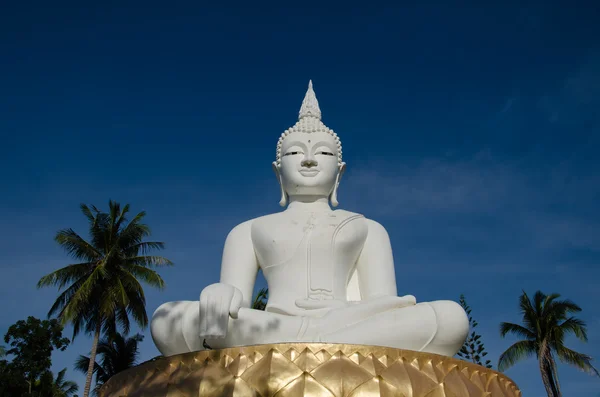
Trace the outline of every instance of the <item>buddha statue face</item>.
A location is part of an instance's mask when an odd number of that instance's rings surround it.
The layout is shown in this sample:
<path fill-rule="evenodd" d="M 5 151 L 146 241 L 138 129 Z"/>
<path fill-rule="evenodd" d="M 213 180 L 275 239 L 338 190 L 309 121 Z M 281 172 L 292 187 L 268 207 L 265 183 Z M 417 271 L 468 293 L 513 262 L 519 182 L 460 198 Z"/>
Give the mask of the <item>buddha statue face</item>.
<path fill-rule="evenodd" d="M 308 202 L 329 197 L 333 206 L 337 206 L 337 189 L 341 176 L 345 169 L 345 165 L 342 161 L 341 143 L 337 135 L 321 122 L 321 112 L 311 82 L 309 82 L 309 86 L 300 110 L 298 122 L 282 134 L 277 145 L 277 158 L 273 165 L 276 174 L 281 187 L 281 197 L 280 205 L 285 206 L 289 198 Z"/>
<path fill-rule="evenodd" d="M 283 140 L 281 148 L 281 159 L 279 167 L 280 181 L 286 194 L 292 197 L 317 198 L 330 196 L 339 181 L 340 174 L 343 170 L 343 166 L 338 163 L 338 149 L 336 140 L 331 134 L 321 131 L 312 133 L 292 133 Z"/>

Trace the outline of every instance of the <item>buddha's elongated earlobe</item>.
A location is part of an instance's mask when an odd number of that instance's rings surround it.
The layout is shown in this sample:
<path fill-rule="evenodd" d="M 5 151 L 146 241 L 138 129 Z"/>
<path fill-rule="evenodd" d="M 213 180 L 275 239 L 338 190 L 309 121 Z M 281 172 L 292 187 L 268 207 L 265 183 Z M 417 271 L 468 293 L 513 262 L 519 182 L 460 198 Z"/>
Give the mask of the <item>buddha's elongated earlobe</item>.
<path fill-rule="evenodd" d="M 340 181 L 342 176 L 345 171 L 346 167 L 346 164 L 342 162 L 339 167 L 339 168 L 338 172 L 336 176 L 336 180 L 332 191 L 330 195 L 330 199 L 331 205 L 334 207 L 338 207 L 339 203 L 337 199 L 337 193 L 339 186 Z"/>
<path fill-rule="evenodd" d="M 284 189 L 283 183 L 281 179 L 281 174 L 278 167 L 277 162 L 273 162 L 272 165 L 274 171 L 276 175 L 278 182 L 280 186 L 281 193 L 281 197 L 280 202 L 279 201 L 280 206 L 285 207 L 287 204 L 287 194 Z"/>

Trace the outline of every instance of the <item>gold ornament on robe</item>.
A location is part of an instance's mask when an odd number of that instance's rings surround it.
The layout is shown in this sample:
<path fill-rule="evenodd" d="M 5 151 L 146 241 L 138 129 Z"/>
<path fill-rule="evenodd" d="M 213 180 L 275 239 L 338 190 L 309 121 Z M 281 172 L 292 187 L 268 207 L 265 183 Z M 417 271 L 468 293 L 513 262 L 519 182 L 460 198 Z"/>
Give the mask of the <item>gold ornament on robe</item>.
<path fill-rule="evenodd" d="M 100 397 L 255 397 L 369 397 L 373 396 L 410 397 L 520 397 L 521 393 L 513 381 L 501 373 L 464 361 L 439 355 L 384 347 L 341 344 L 298 343 L 259 345 L 187 353 L 158 359 L 120 373 L 109 380 L 100 391 Z"/>

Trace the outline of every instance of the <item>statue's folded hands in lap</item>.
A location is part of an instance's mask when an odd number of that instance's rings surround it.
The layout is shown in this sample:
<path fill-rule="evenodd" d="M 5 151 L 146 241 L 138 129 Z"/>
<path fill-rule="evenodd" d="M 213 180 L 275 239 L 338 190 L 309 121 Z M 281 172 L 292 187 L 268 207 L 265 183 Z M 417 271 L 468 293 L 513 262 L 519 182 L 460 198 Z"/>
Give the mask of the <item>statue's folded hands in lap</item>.
<path fill-rule="evenodd" d="M 203 349 L 206 344 L 213 348 L 285 342 L 319 342 L 376 345 L 442 354 L 452 356 L 461 348 L 469 329 L 466 312 L 452 300 L 418 303 L 412 295 L 398 297 L 392 250 L 387 232 L 381 225 L 358 214 L 342 210 L 332 210 L 330 205 L 337 206 L 337 189 L 345 169 L 339 137 L 321 122 L 321 114 L 311 83 L 309 88 L 301 107 L 299 121 L 282 135 L 277 145 L 277 157 L 273 166 L 281 187 L 281 205 L 288 208 L 281 212 L 250 220 L 235 227 L 227 237 L 222 258 L 220 282 L 207 287 L 201 292 L 199 301 L 182 301 L 163 304 L 154 313 L 151 325 L 152 336 L 159 350 L 166 356 Z M 265 311 L 249 309 L 258 270 L 263 272 L 269 288 L 269 297 Z"/>

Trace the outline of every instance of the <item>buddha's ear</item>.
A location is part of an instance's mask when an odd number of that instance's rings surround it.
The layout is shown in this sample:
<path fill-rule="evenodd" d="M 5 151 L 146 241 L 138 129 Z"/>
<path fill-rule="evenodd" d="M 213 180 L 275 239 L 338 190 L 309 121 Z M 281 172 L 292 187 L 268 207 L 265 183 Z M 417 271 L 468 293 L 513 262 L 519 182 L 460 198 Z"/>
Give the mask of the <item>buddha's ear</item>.
<path fill-rule="evenodd" d="M 281 193 L 281 197 L 280 202 L 279 201 L 280 206 L 285 207 L 287 204 L 287 193 L 285 192 L 281 176 L 281 174 L 278 164 L 277 166 L 277 162 L 273 162 L 272 165 L 274 171 L 276 175 L 276 177 L 280 186 Z"/>
<path fill-rule="evenodd" d="M 338 172 L 336 176 L 336 180 L 332 191 L 330 195 L 330 199 L 331 205 L 336 208 L 339 204 L 339 203 L 337 199 L 337 192 L 339 187 L 340 181 L 346 169 L 346 165 L 343 161 L 339 166 Z"/>

